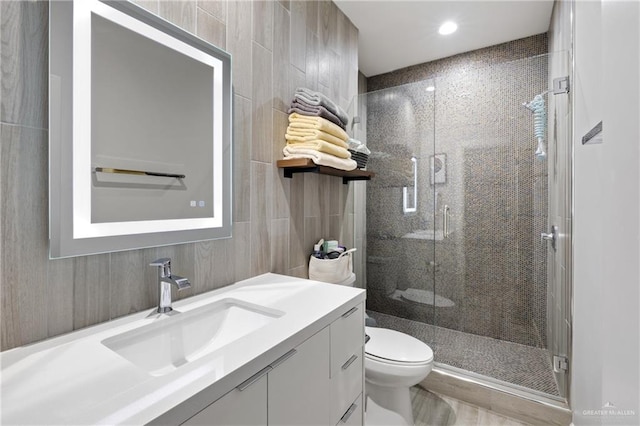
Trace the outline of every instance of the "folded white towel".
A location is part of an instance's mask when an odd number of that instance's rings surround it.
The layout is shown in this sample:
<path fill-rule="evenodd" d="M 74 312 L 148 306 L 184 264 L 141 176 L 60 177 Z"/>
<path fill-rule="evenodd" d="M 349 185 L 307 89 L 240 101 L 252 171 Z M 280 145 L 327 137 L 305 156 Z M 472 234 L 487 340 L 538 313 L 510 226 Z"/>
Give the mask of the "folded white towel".
<path fill-rule="evenodd" d="M 339 158 L 333 155 L 324 153 L 313 149 L 299 148 L 295 145 L 286 145 L 283 151 L 285 158 L 307 158 L 312 160 L 315 164 L 332 167 L 336 169 L 348 171 L 356 169 L 357 164 L 354 160 Z"/>
<path fill-rule="evenodd" d="M 312 141 L 301 142 L 293 141 L 289 141 L 287 145 L 295 145 L 295 148 L 300 148 L 311 149 L 325 153 L 333 155 L 339 158 L 351 158 L 351 154 L 348 150 L 328 142 L 321 140 L 310 140 Z"/>

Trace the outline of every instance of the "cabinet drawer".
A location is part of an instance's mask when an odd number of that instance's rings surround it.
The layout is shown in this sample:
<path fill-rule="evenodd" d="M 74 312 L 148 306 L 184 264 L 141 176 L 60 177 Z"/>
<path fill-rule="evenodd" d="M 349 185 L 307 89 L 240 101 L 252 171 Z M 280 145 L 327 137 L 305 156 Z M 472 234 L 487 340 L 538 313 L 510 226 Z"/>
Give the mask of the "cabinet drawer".
<path fill-rule="evenodd" d="M 359 349 L 364 345 L 364 305 L 360 304 L 345 311 L 342 316 L 332 323 L 330 328 L 331 336 L 331 377 L 338 373 L 346 361 L 354 354 L 358 353 Z"/>
<path fill-rule="evenodd" d="M 358 395 L 363 392 L 363 349 L 361 346 L 339 369 L 331 380 L 332 389 L 331 396 L 331 414 L 332 423 L 337 423 L 351 405 Z"/>
<path fill-rule="evenodd" d="M 336 424 L 336 426 L 354 426 L 358 425 L 361 426 L 364 424 L 363 420 L 364 412 L 362 398 L 362 393 L 357 398 L 349 407 L 341 417 Z"/>

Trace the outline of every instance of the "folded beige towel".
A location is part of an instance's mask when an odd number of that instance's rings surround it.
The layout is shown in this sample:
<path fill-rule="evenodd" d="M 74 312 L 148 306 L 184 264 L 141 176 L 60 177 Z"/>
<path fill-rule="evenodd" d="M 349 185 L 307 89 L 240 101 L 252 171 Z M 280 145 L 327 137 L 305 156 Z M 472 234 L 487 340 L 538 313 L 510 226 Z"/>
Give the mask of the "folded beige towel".
<path fill-rule="evenodd" d="M 330 154 L 340 158 L 344 158 L 347 159 L 351 158 L 351 153 L 346 149 L 325 141 L 319 140 L 313 140 L 315 141 L 289 143 L 289 145 L 297 149 L 300 148 L 317 150 L 318 151 Z"/>
<path fill-rule="evenodd" d="M 334 144 L 338 146 L 347 149 L 349 145 L 344 141 L 328 133 L 324 132 L 320 130 L 302 129 L 297 129 L 288 127 L 286 132 L 285 137 L 289 142 L 307 142 L 317 140 L 322 140 Z"/>
<path fill-rule="evenodd" d="M 336 169 L 348 171 L 356 169 L 357 164 L 354 160 L 339 158 L 333 155 L 321 152 L 316 150 L 304 148 L 296 148 L 296 144 L 292 145 L 287 145 L 283 150 L 285 158 L 307 158 L 312 160 L 315 164 L 332 167 Z"/>
<path fill-rule="evenodd" d="M 306 116 L 295 113 L 289 115 L 290 128 L 301 129 L 321 130 L 323 131 L 337 137 L 346 142 L 349 138 L 348 134 L 341 128 L 335 124 L 324 118 L 316 116 Z"/>

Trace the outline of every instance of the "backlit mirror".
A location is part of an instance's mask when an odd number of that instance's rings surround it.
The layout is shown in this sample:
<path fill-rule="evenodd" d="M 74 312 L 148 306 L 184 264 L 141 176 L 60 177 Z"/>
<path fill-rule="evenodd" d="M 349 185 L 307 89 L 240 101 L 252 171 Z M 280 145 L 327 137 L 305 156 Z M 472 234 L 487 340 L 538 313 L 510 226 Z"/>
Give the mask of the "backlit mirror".
<path fill-rule="evenodd" d="M 227 237 L 231 236 L 231 58 L 227 53 L 126 1 L 75 0 L 50 2 L 50 257 L 64 257 Z"/>

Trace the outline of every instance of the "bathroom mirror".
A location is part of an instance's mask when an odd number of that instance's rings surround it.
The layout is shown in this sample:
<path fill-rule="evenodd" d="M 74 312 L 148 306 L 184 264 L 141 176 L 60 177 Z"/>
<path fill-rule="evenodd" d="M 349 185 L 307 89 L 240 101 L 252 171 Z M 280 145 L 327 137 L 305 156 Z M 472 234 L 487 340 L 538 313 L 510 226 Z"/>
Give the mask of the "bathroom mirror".
<path fill-rule="evenodd" d="M 50 174 L 50 256 L 56 258 L 231 237 L 231 58 L 229 54 L 127 1 L 69 0 L 50 2 L 50 131 L 49 136 Z"/>

